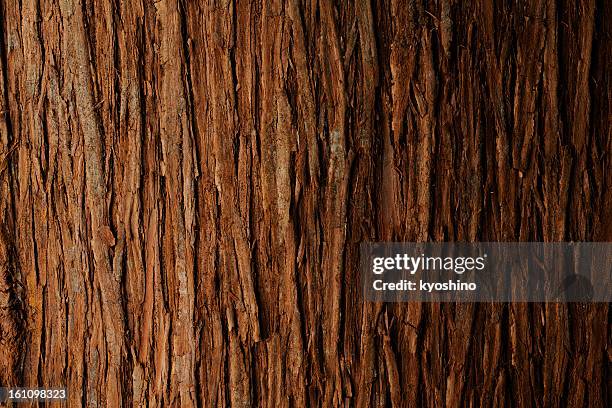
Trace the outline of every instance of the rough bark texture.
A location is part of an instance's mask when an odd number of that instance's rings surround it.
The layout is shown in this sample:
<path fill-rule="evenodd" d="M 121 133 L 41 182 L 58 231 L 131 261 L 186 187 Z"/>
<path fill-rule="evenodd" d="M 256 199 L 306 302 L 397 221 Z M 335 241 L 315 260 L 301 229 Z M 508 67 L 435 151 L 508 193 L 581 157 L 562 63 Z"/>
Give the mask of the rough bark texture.
<path fill-rule="evenodd" d="M 609 1 L 401 1 L 261 0 L 257 1 L 113 0 L 0 0 L 0 385 L 69 387 L 69 406 L 394 407 L 441 406 L 602 407 L 610 405 L 610 313 L 608 304 L 376 304 L 362 301 L 358 269 L 358 244 L 363 241 L 612 241 L 611 33 L 612 12 Z"/>

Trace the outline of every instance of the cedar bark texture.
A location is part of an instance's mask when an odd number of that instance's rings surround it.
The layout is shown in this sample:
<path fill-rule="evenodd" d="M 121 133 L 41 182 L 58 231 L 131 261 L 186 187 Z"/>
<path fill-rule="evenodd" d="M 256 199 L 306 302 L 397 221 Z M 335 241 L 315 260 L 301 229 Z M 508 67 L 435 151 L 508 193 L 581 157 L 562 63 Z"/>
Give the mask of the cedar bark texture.
<path fill-rule="evenodd" d="M 0 386 L 67 386 L 69 407 L 173 406 L 180 407 L 441 407 L 445 406 L 602 407 L 610 405 L 610 309 L 608 304 L 382 304 L 363 302 L 359 278 L 359 242 L 369 241 L 612 241 L 611 33 L 612 8 L 607 0 L 460 1 L 456 0 L 375 1 L 0 0 Z"/>

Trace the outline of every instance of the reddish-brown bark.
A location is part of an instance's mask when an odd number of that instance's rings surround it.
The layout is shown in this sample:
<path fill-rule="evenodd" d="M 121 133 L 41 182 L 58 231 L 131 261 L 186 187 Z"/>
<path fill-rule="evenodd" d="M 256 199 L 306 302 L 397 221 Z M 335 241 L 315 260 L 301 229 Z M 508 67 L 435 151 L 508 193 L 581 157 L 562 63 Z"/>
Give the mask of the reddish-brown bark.
<path fill-rule="evenodd" d="M 612 11 L 607 1 L 530 0 L 521 2 L 440 0 L 434 1 L 219 1 L 1 0 L 0 17 L 0 385 L 68 387 L 68 406 L 200 406 L 204 407 L 345 406 L 583 406 L 609 406 L 610 325 L 608 304 L 383 304 L 364 302 L 360 291 L 358 243 L 368 241 L 611 241 L 612 235 L 610 67 Z"/>

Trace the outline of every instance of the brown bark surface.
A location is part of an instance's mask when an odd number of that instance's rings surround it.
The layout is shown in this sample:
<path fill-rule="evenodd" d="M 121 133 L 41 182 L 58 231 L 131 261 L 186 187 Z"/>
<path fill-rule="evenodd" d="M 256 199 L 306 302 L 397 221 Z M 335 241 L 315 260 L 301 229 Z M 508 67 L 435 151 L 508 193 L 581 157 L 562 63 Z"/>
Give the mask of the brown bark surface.
<path fill-rule="evenodd" d="M 68 387 L 68 406 L 285 407 L 441 407 L 445 406 L 602 407 L 610 405 L 610 313 L 608 304 L 382 304 L 363 302 L 359 280 L 359 242 L 370 241 L 612 241 L 611 35 L 612 9 L 609 1 L 532 0 L 516 2 L 480 0 L 376 1 L 0 0 L 0 386 Z"/>

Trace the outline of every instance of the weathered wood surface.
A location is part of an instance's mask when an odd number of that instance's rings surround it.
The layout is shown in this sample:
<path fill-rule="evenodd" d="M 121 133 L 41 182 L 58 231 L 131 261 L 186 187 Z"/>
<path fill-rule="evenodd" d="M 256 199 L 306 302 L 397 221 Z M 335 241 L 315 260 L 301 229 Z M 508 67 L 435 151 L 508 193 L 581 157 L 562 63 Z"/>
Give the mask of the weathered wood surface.
<path fill-rule="evenodd" d="M 612 13 L 609 1 L 357 1 L 1 0 L 0 17 L 0 385 L 69 387 L 69 406 L 108 407 L 130 406 L 273 407 L 281 406 L 434 407 L 448 406 L 603 407 L 610 404 L 610 305 L 518 304 L 375 304 L 362 302 L 358 277 L 358 243 L 364 241 L 612 241 L 611 35 Z"/>

